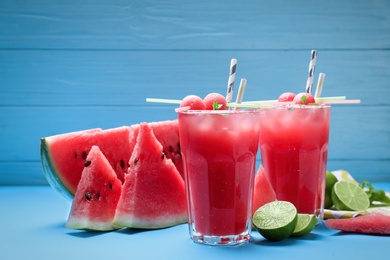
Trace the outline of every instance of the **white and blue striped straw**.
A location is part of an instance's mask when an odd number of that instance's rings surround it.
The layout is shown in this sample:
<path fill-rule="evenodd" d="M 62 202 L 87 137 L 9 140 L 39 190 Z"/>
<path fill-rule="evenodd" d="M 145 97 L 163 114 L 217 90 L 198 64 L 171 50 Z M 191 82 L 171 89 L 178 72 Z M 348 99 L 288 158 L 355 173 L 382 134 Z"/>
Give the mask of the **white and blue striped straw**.
<path fill-rule="evenodd" d="M 311 91 L 313 82 L 313 78 L 315 69 L 316 61 L 317 52 L 316 50 L 312 50 L 311 53 L 311 59 L 309 65 L 308 73 L 308 77 L 306 87 L 306 92 L 310 94 L 311 94 Z"/>
<path fill-rule="evenodd" d="M 230 103 L 232 100 L 234 85 L 235 77 L 236 73 L 237 59 L 231 59 L 230 67 L 230 71 L 229 76 L 227 89 L 226 100 L 227 103 Z"/>

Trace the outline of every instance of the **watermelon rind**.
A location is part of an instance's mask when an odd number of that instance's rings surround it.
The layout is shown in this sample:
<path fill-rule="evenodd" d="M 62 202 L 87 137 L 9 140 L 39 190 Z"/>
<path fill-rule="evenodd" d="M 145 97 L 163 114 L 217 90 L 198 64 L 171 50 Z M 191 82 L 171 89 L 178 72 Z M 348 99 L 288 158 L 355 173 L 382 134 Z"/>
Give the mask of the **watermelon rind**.
<path fill-rule="evenodd" d="M 66 227 L 72 229 L 88 230 L 95 231 L 109 231 L 118 229 L 120 228 L 116 226 L 111 224 L 107 224 L 107 222 L 95 221 L 92 222 L 89 218 L 85 217 L 84 218 L 72 219 L 68 220 Z"/>
<path fill-rule="evenodd" d="M 48 136 L 40 139 L 40 154 L 42 169 L 45 177 L 51 187 L 59 194 L 68 201 L 73 201 L 74 193 L 70 187 L 66 185 L 64 180 L 61 179 L 59 174 L 55 167 L 50 155 L 49 145 L 47 140 Z M 69 133 L 74 135 L 81 134 L 86 134 L 90 133 L 99 132 L 103 130 L 100 128 L 94 128 L 92 129 L 82 130 Z"/>
<path fill-rule="evenodd" d="M 44 175 L 50 186 L 59 194 L 68 201 L 72 200 L 74 195 L 73 194 L 69 192 L 69 188 L 65 186 L 56 173 L 55 174 L 56 170 L 54 168 L 49 155 L 48 150 L 45 139 L 43 139 L 45 138 L 41 139 L 40 154 L 42 167 Z"/>

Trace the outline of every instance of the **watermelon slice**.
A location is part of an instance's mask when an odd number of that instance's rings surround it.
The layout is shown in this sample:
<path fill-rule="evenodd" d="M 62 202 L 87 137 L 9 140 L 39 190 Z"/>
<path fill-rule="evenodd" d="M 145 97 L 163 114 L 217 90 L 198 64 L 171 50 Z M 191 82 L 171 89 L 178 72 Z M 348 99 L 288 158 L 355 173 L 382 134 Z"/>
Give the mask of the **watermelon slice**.
<path fill-rule="evenodd" d="M 167 121 L 155 122 L 150 122 L 149 125 L 152 129 L 155 136 L 160 143 L 163 147 L 163 151 L 167 158 L 172 160 L 183 179 L 184 179 L 183 164 L 181 156 L 178 120 L 165 120 Z M 133 130 L 131 136 L 131 142 L 135 147 L 135 142 L 137 137 L 140 125 L 136 124 L 131 126 Z"/>
<path fill-rule="evenodd" d="M 53 188 L 67 199 L 72 200 L 76 191 L 77 185 L 81 177 L 81 173 L 85 162 L 86 156 L 93 145 L 97 145 L 111 164 L 120 180 L 124 182 L 124 175 L 127 171 L 128 165 L 127 165 L 135 145 L 139 129 L 139 124 L 130 126 L 126 126 L 104 130 L 99 128 L 67 133 L 41 138 L 41 145 L 40 149 L 42 166 L 46 179 Z M 155 122 L 149 123 L 155 133 L 156 137 L 163 146 L 165 155 L 172 160 L 179 171 L 182 175 L 183 167 L 180 151 L 178 124 L 178 120 L 166 120 L 168 121 Z"/>
<path fill-rule="evenodd" d="M 255 176 L 254 187 L 252 205 L 252 216 L 256 210 L 265 204 L 276 200 L 276 194 L 272 186 L 265 173 L 264 167 L 261 164 Z"/>
<path fill-rule="evenodd" d="M 183 179 L 172 162 L 163 152 L 163 148 L 156 138 L 150 126 L 146 123 L 139 124 L 139 132 L 135 148 L 129 162 L 130 166 L 128 174 L 126 174 L 121 196 L 118 204 L 114 224 L 123 227 L 127 227 L 148 229 L 163 228 L 187 222 L 185 187 Z"/>
<path fill-rule="evenodd" d="M 382 235 L 390 235 L 390 213 L 386 213 L 378 211 L 369 214 L 352 218 L 338 219 L 330 219 L 326 220 L 326 226 L 332 229 L 340 230 L 346 232 Z"/>
<path fill-rule="evenodd" d="M 88 153 L 93 145 L 97 145 L 103 153 L 116 173 L 119 179 L 123 182 L 125 173 L 128 167 L 127 163 L 132 153 L 132 147 L 130 143 L 130 136 L 131 128 L 128 126 L 119 127 L 105 130 L 99 128 L 62 134 L 48 137 L 41 139 L 41 147 L 40 147 L 42 167 L 46 178 L 51 186 L 62 195 L 69 199 L 73 199 L 84 165 Z"/>
<path fill-rule="evenodd" d="M 103 231 L 116 229 L 113 225 L 113 220 L 115 215 L 116 207 L 118 203 L 122 187 L 122 183 L 117 177 L 115 172 L 108 161 L 100 150 L 98 146 L 92 146 L 85 161 L 85 165 L 80 179 L 66 226 L 66 227 L 76 229 L 98 230 Z"/>

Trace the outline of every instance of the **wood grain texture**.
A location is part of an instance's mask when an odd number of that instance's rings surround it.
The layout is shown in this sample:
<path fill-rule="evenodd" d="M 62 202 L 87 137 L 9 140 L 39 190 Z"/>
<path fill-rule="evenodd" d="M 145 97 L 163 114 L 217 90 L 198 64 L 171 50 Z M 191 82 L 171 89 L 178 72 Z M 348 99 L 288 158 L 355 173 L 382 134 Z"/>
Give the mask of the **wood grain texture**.
<path fill-rule="evenodd" d="M 39 0 L 35 1 L 3 0 L 0 4 L 0 143 L 0 185 L 47 185 L 40 168 L 39 139 L 46 136 L 95 127 L 108 128 L 148 121 L 156 121 L 176 118 L 174 106 L 146 103 L 146 97 L 182 99 L 187 93 L 204 96 L 210 92 L 226 93 L 229 59 L 238 58 L 237 79 L 245 77 L 248 81 L 245 100 L 274 99 L 281 93 L 287 91 L 304 92 L 311 49 L 318 49 L 316 73 L 326 73 L 324 96 L 346 95 L 349 99 L 362 99 L 362 104 L 346 106 L 338 105 L 332 108 L 331 131 L 328 169 L 347 169 L 359 180 L 390 181 L 390 87 L 390 1 L 384 0 L 365 1 L 359 0 L 302 1 L 265 0 L 259 1 L 158 1 L 146 0 L 84 1 Z"/>
<path fill-rule="evenodd" d="M 65 49 L 159 49 L 173 50 L 182 49 L 287 49 L 308 49 L 312 48 L 323 49 L 380 49 L 389 47 L 390 37 L 390 22 L 388 18 L 390 2 L 383 0 L 356 0 L 352 3 L 348 0 L 312 1 L 261 0 L 237 1 L 184 1 L 177 0 L 165 1 L 151 0 L 93 1 L 58 1 L 41 0 L 35 1 L 3 0 L 0 5 L 2 16 L 0 26 L 0 48 Z"/>

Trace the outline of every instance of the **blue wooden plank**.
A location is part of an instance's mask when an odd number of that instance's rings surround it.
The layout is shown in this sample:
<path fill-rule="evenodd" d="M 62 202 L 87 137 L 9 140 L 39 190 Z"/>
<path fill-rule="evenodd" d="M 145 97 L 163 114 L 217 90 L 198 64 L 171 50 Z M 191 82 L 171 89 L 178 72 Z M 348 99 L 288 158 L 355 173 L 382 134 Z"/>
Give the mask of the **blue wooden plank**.
<path fill-rule="evenodd" d="M 170 1 L 137 0 L 107 1 L 57 1 L 41 0 L 37 1 L 3 0 L 0 4 L 0 48 L 35 49 L 47 48 L 54 49 L 216 49 L 307 49 L 313 48 L 322 49 L 379 49 L 388 48 L 390 42 L 389 1 L 385 0 L 368 1 L 364 0 L 356 0 L 352 3 L 348 0 L 312 1 L 308 2 L 303 0 L 295 1 L 276 0 L 250 1 L 208 1 L 204 0 L 183 2 L 178 0 Z"/>
<path fill-rule="evenodd" d="M 273 99 L 285 91 L 302 91 L 306 82 L 309 50 L 315 48 L 319 50 L 316 72 L 327 73 L 323 95 L 345 95 L 350 98 L 361 98 L 363 103 L 355 106 L 335 106 L 332 113 L 331 140 L 329 149 L 329 165 L 331 169 L 344 168 L 350 170 L 359 179 L 389 181 L 388 169 L 390 161 L 389 140 L 390 107 L 388 82 L 390 75 L 390 2 L 385 0 L 366 1 L 358 0 L 351 4 L 348 0 L 311 1 L 309 6 L 306 1 L 265 0 L 261 1 L 197 1 L 193 2 L 140 0 L 68 2 L 41 0 L 31 2 L 5 0 L 0 2 L 0 143 L 0 185 L 45 185 L 39 162 L 39 137 L 95 127 L 107 128 L 146 121 L 155 121 L 176 118 L 172 106 L 145 103 L 145 97 L 181 98 L 188 94 L 204 96 L 211 91 L 225 93 L 229 62 L 232 57 L 239 59 L 237 78 L 248 78 L 248 86 L 245 97 L 252 99 Z"/>
<path fill-rule="evenodd" d="M 0 162 L 0 186 L 14 185 L 12 186 L 27 185 L 31 186 L 38 185 L 49 185 L 45 178 L 42 170 L 40 160 L 35 160 L 33 161 L 16 161 Z M 345 169 L 349 171 L 357 181 L 361 182 L 365 180 L 376 182 L 390 182 L 390 173 L 385 170 L 390 168 L 390 160 L 339 160 L 329 159 L 328 164 L 328 169 L 331 170 Z M 257 165 L 259 165 L 260 161 L 257 161 Z"/>
<path fill-rule="evenodd" d="M 185 51 L 14 51 L 2 50 L 0 54 L 0 106 L 26 105 L 77 106 L 84 105 L 126 105 L 145 106 L 145 97 L 152 97 L 180 99 L 189 94 L 196 94 L 203 97 L 210 92 L 226 93 L 230 58 L 238 58 L 237 79 L 244 78 L 248 80 L 245 99 L 257 100 L 274 99 L 286 91 L 300 92 L 305 90 L 310 51 Z M 390 51 L 318 51 L 315 81 L 321 71 L 326 75 L 323 96 L 345 95 L 350 99 L 360 98 L 365 105 L 388 105 L 390 97 L 388 82 L 390 75 Z"/>
<path fill-rule="evenodd" d="M 171 119 L 175 119 L 176 115 L 172 106 L 150 106 L 142 108 L 136 107 L 89 107 L 0 107 L 0 140 L 1 144 L 0 149 L 0 184 L 13 183 L 42 183 L 42 178 L 39 163 L 39 138 L 50 135 L 97 127 L 108 128 L 137 123 L 146 121 L 147 122 Z M 390 124 L 390 107 L 384 108 L 365 106 L 334 106 L 332 113 L 329 151 L 330 168 L 344 168 L 358 174 L 359 178 L 374 175 L 378 181 L 388 176 L 388 168 L 390 161 L 389 139 L 390 131 L 386 126 Z M 15 169 L 22 169 L 23 171 L 15 173 Z M 337 163 L 332 167 L 332 161 Z"/>

